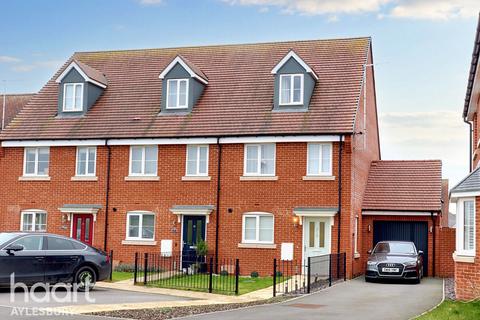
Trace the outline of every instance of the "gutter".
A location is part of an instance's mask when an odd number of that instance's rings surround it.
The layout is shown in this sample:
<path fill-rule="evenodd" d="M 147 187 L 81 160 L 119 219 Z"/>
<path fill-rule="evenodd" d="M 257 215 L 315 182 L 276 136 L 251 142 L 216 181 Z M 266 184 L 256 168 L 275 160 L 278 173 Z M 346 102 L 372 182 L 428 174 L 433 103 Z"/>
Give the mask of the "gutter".
<path fill-rule="evenodd" d="M 463 121 L 465 123 L 469 126 L 469 156 L 468 154 L 469 162 L 469 172 L 472 172 L 473 166 L 473 161 L 472 157 L 473 149 L 473 134 L 472 123 L 466 119 L 468 118 L 464 116 Z"/>
<path fill-rule="evenodd" d="M 110 184 L 111 168 L 111 148 L 109 144 L 108 146 L 108 140 L 104 143 L 107 148 L 107 162 L 106 181 L 105 202 L 105 214 L 104 235 L 104 251 L 107 252 L 108 234 L 108 225 L 109 221 L 108 217 L 109 209 Z"/>

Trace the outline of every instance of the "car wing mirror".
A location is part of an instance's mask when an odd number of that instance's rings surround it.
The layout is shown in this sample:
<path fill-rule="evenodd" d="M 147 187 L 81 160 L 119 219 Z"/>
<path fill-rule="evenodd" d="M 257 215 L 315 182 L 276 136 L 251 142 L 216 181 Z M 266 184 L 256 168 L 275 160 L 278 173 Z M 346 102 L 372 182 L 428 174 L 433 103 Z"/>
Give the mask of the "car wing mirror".
<path fill-rule="evenodd" d="M 371 248 L 370 250 L 367 251 L 368 254 L 371 254 L 372 252 Z"/>
<path fill-rule="evenodd" d="M 9 254 L 11 254 L 12 250 L 14 252 L 16 252 L 24 250 L 24 246 L 19 244 L 12 244 L 3 249 Z"/>
<path fill-rule="evenodd" d="M 420 250 L 418 252 L 419 255 L 424 255 L 424 251 Z"/>

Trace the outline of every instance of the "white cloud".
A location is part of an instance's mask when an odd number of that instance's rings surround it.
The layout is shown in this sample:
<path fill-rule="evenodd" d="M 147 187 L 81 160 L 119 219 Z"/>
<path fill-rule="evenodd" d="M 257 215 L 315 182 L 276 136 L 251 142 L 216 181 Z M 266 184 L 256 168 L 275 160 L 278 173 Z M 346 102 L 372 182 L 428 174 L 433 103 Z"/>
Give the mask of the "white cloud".
<path fill-rule="evenodd" d="M 379 115 L 381 147 L 383 159 L 441 159 L 443 163 L 443 167 L 444 177 L 450 179 L 451 186 L 457 182 L 467 174 L 468 170 L 468 127 L 462 121 L 460 112 L 440 111 L 435 112 L 416 112 L 410 113 L 402 112 L 384 113 Z"/>
<path fill-rule="evenodd" d="M 361 1 L 357 0 L 220 0 L 231 5 L 258 6 L 265 7 L 275 7 L 279 8 L 281 12 L 292 14 L 317 15 L 352 14 L 365 13 L 376 13 L 379 19 L 386 17 L 438 20 L 446 20 L 456 18 L 466 18 L 475 17 L 480 9 L 480 0 L 365 0 Z"/>
<path fill-rule="evenodd" d="M 44 61 L 39 61 L 27 64 L 19 64 L 15 65 L 10 69 L 15 72 L 22 73 L 26 72 L 30 72 L 34 70 L 39 68 L 56 70 L 57 69 L 61 66 L 64 61 L 60 60 L 46 60 Z"/>
<path fill-rule="evenodd" d="M 21 59 L 14 57 L 10 56 L 0 55 L 0 63 L 16 63 L 21 61 Z"/>
<path fill-rule="evenodd" d="M 149 6 L 150 5 L 158 5 L 163 3 L 165 1 L 161 0 L 138 0 L 139 3 L 143 5 Z"/>

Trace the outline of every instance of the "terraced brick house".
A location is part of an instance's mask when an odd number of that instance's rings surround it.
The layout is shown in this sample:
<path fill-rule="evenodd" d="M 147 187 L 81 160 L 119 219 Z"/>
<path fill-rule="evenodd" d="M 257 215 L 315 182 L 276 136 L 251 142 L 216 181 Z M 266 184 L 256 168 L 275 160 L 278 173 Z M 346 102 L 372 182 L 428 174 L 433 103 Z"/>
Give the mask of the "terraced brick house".
<path fill-rule="evenodd" d="M 116 261 L 131 262 L 135 252 L 183 252 L 194 249 L 199 240 L 206 240 L 210 253 L 241 259 L 241 273 L 257 272 L 270 274 L 274 257 L 302 260 L 310 256 L 340 252 L 346 252 L 346 271 L 348 278 L 364 272 L 364 257 L 373 244 L 365 241 L 371 231 L 365 229 L 362 203 L 372 162 L 381 164 L 371 38 L 344 39 L 120 51 L 75 53 L 42 89 L 22 110 L 0 135 L 2 141 L 0 207 L 1 230 L 45 231 L 67 235 L 98 247 L 114 251 Z M 441 194 L 428 194 L 435 203 L 435 215 L 440 214 Z M 440 163 L 435 163 L 434 172 L 438 173 Z"/>
<path fill-rule="evenodd" d="M 469 124 L 470 130 L 470 140 L 469 138 L 470 150 L 469 154 L 470 162 L 470 174 L 466 177 L 450 191 L 450 201 L 456 205 L 456 225 L 457 229 L 456 244 L 456 249 L 453 256 L 455 261 L 455 290 L 457 298 L 464 300 L 474 299 L 480 297 L 480 210 L 480 176 L 479 165 L 480 143 L 479 132 L 480 126 L 478 117 L 480 102 L 480 74 L 478 65 L 480 52 L 480 18 L 479 18 L 474 45 L 466 96 L 462 115 L 465 122 Z"/>

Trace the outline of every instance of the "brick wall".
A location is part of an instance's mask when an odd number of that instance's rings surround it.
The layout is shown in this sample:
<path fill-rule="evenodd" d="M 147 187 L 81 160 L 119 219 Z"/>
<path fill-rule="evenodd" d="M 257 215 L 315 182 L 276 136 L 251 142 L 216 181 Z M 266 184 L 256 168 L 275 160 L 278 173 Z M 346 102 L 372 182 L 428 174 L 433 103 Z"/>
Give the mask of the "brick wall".
<path fill-rule="evenodd" d="M 454 267 L 454 263 L 452 255 L 455 250 L 455 243 L 456 231 L 454 228 L 442 227 L 437 226 L 436 237 L 436 276 L 443 277 L 453 277 L 455 272 Z"/>

